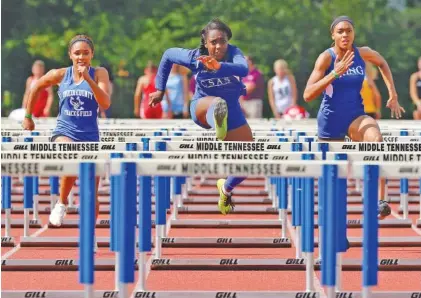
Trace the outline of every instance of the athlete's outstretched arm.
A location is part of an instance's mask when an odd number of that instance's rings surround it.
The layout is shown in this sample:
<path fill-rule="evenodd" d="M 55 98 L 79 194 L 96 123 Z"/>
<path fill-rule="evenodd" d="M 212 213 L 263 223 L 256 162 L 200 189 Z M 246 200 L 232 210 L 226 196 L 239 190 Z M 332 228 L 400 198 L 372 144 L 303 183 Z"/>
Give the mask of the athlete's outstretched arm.
<path fill-rule="evenodd" d="M 215 74 L 219 76 L 236 76 L 243 77 L 247 76 L 248 72 L 248 64 L 242 52 L 236 47 L 233 54 L 233 62 L 219 62 L 214 58 L 210 56 L 201 56 L 197 58 L 207 69 L 215 71 Z"/>
<path fill-rule="evenodd" d="M 248 68 L 248 64 L 243 54 L 240 49 L 236 48 L 235 49 L 234 51 L 233 62 L 220 62 L 220 67 L 218 71 L 217 69 L 217 74 L 223 76 L 238 76 L 243 77 L 247 76 L 249 70 Z"/>
<path fill-rule="evenodd" d="M 388 64 L 386 60 L 376 51 L 375 51 L 368 47 L 361 47 L 359 50 L 361 56 L 364 60 L 372 63 L 378 67 L 379 68 L 388 90 L 390 96 L 397 96 L 397 93 L 395 87 L 393 78 L 392 73 Z"/>
<path fill-rule="evenodd" d="M 190 69 L 193 69 L 196 62 L 197 61 L 193 61 L 194 50 L 190 50 L 181 48 L 170 48 L 165 51 L 161 59 L 156 77 L 155 85 L 157 90 L 162 91 L 166 90 L 166 84 L 173 64 L 176 64 L 184 66 Z"/>
<path fill-rule="evenodd" d="M 22 124 L 23 128 L 27 130 L 33 130 L 35 127 L 34 123 L 31 117 L 35 102 L 38 97 L 40 90 L 48 88 L 52 86 L 57 85 L 61 82 L 66 72 L 66 68 L 59 69 L 52 69 L 49 71 L 37 81 L 29 93 L 26 104 L 26 115 L 24 120 Z"/>
<path fill-rule="evenodd" d="M 33 108 L 39 93 L 42 89 L 45 89 L 55 85 L 59 84 L 63 78 L 66 70 L 65 68 L 60 68 L 62 69 L 52 69 L 49 71 L 36 82 L 34 86 L 29 93 L 26 105 L 26 114 L 29 114 L 28 115 L 32 114 Z"/>
<path fill-rule="evenodd" d="M 387 87 L 389 94 L 389 99 L 387 103 L 387 107 L 391 108 L 392 115 L 392 119 L 395 115 L 397 119 L 400 118 L 402 113 L 406 111 L 400 106 L 398 102 L 398 98 L 393 79 L 392 73 L 388 64 L 384 57 L 380 55 L 377 51 L 375 51 L 368 47 L 362 47 L 358 49 L 363 60 L 364 60 L 372 63 L 378 67 Z"/>
<path fill-rule="evenodd" d="M 325 73 L 329 66 L 331 62 L 331 56 L 326 52 L 322 52 L 317 59 L 313 70 L 309 78 L 305 89 L 303 95 L 305 101 L 309 102 L 313 100 L 318 97 L 335 78 L 334 74 L 330 73 L 325 77 Z"/>

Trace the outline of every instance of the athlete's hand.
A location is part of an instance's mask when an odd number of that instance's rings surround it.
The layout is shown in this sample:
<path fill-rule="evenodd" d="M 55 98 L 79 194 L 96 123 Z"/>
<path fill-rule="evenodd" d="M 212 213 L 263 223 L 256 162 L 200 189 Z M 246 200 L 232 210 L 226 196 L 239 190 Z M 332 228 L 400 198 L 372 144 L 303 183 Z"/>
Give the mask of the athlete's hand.
<path fill-rule="evenodd" d="M 30 119 L 25 117 L 22 123 L 22 126 L 24 130 L 29 130 L 31 131 L 35 129 L 35 125 L 33 119 Z"/>
<path fill-rule="evenodd" d="M 162 101 L 165 93 L 164 91 L 157 90 L 159 91 L 154 92 L 149 95 L 149 106 L 152 107 L 156 106 L 156 105 Z"/>
<path fill-rule="evenodd" d="M 199 61 L 203 63 L 207 69 L 212 70 L 219 70 L 221 66 L 221 65 L 215 58 L 208 56 L 200 56 L 196 59 Z"/>
<path fill-rule="evenodd" d="M 334 71 L 340 76 L 346 72 L 353 63 L 354 56 L 354 52 L 349 50 L 348 50 L 342 58 L 341 60 L 337 54 L 334 63 Z"/>
<path fill-rule="evenodd" d="M 77 67 L 77 71 L 79 74 L 79 75 L 83 76 L 84 79 L 87 79 L 89 76 L 88 67 L 86 66 L 78 65 Z"/>
<path fill-rule="evenodd" d="M 397 95 L 390 95 L 389 100 L 388 100 L 386 105 L 391 111 L 391 118 L 395 118 L 398 119 L 402 117 L 402 112 L 405 113 L 405 112 L 404 108 L 400 106 L 399 101 L 398 103 Z"/>

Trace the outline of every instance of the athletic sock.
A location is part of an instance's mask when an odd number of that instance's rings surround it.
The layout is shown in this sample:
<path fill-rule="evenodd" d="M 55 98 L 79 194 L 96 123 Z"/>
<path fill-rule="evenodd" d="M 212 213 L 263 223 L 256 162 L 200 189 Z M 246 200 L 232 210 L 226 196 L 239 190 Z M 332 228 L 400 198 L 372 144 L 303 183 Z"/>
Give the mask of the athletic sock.
<path fill-rule="evenodd" d="M 215 105 L 214 103 L 209 106 L 209 107 L 206 114 L 206 120 L 209 126 L 211 126 L 214 130 L 215 128 L 214 113 Z"/>
<path fill-rule="evenodd" d="M 248 177 L 237 177 L 229 176 L 226 180 L 225 184 L 224 185 L 224 189 L 225 191 L 231 193 L 234 188 L 247 178 Z"/>

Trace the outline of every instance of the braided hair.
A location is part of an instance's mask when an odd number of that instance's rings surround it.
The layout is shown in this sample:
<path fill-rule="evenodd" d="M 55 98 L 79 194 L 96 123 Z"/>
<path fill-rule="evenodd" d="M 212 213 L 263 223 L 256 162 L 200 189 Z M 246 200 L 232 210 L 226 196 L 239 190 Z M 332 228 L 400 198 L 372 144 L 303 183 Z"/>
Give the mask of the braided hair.
<path fill-rule="evenodd" d="M 232 32 L 230 28 L 223 22 L 220 19 L 216 18 L 210 21 L 201 31 L 201 40 L 199 48 L 200 54 L 201 55 L 209 55 L 208 49 L 207 49 L 205 45 L 206 43 L 206 37 L 209 31 L 212 30 L 218 30 L 222 31 L 226 33 L 229 41 L 232 37 Z"/>

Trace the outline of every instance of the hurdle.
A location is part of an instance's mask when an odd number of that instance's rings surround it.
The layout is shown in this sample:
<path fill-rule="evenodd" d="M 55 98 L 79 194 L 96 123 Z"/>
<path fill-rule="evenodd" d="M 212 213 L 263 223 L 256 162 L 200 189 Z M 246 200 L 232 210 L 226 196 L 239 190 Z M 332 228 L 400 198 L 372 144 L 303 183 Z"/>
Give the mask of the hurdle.
<path fill-rule="evenodd" d="M 158 161 L 150 160 L 129 160 L 111 160 L 111 170 L 113 174 L 121 174 L 122 162 L 127 168 L 128 164 L 136 165 L 136 168 L 130 170 L 131 178 L 127 177 L 128 181 L 137 175 L 144 176 L 160 175 L 165 176 L 180 176 L 193 175 L 199 173 L 202 175 L 259 175 L 266 175 L 269 173 L 260 173 L 256 171 L 262 163 L 252 162 L 228 162 L 190 161 L 181 163 L 178 161 L 165 161 L 169 166 L 164 169 L 159 167 Z M 347 177 L 347 172 L 348 166 L 347 162 L 339 161 L 328 162 L 324 161 L 313 161 L 309 162 L 287 161 L 289 162 L 275 163 L 268 164 L 275 168 L 277 174 L 283 177 L 319 177 L 322 173 L 324 168 L 328 167 L 332 175 L 328 177 L 334 182 L 330 185 L 335 185 L 336 179 L 340 177 Z M 370 173 L 374 173 L 372 179 L 377 180 L 375 179 L 382 176 L 397 177 L 403 177 L 410 178 L 416 176 L 419 170 L 419 166 L 409 165 L 405 164 L 404 167 L 412 167 L 412 173 L 404 172 L 403 174 L 395 164 L 369 164 L 361 162 L 359 163 L 354 163 L 352 167 L 352 172 L 354 176 L 367 180 Z M 323 260 L 325 265 L 321 267 L 322 273 L 329 266 L 333 268 L 331 272 L 335 272 L 335 268 L 334 264 L 336 257 L 328 254 L 335 254 L 336 250 L 333 248 L 328 249 L 330 245 L 335 246 L 336 241 L 334 239 L 335 232 L 331 231 L 331 233 L 326 233 L 325 238 L 330 239 L 330 244 L 325 246 L 326 256 Z M 172 263 L 166 259 L 155 259 L 152 263 L 152 267 L 180 266 L 180 264 Z M 227 261 L 222 263 L 223 267 L 231 267 L 248 266 L 247 262 L 242 263 L 240 259 L 236 259 L 233 261 Z M 376 219 L 377 210 L 373 204 L 369 205 L 370 200 L 365 199 L 364 202 L 368 205 L 366 213 Z M 365 198 L 371 195 L 370 192 L 377 191 L 376 185 L 371 183 L 366 183 L 365 188 Z M 330 286 L 329 297 L 335 297 L 334 288 L 328 283 L 333 283 L 336 277 L 326 277 L 327 281 L 323 283 Z M 386 265 L 384 260 L 377 261 L 375 258 L 366 259 L 365 263 L 374 261 L 375 266 L 386 267 L 392 264 Z M 334 210 L 334 193 L 332 186 L 328 194 L 329 206 Z M 370 271 L 371 267 L 363 262 L 362 269 L 367 271 L 370 275 L 377 274 L 377 269 Z M 370 237 L 367 242 L 371 250 L 378 247 L 376 241 L 371 240 L 378 238 Z M 336 225 L 335 219 L 331 219 L 326 222 L 326 228 L 334 229 Z M 364 289 L 364 293 L 370 292 L 366 287 L 372 285 L 368 283 Z M 128 262 L 130 268 L 134 270 L 132 263 Z M 364 228 L 371 227 L 368 221 Z M 121 295 L 124 291 L 124 284 L 120 291 Z M 371 229 L 377 228 L 377 225 L 372 225 Z M 326 212 L 326 214 L 335 214 L 335 212 Z M 131 191 L 135 194 L 135 190 L 132 186 Z M 126 221 L 130 225 L 134 224 L 130 221 Z M 146 241 L 150 241 L 150 237 L 146 237 Z M 139 229 L 140 234 L 145 229 Z M 14 174 L 7 171 L 6 174 Z M 129 236 L 133 233 L 126 233 Z M 361 170 L 364 166 L 365 171 Z M 250 170 L 253 167 L 255 171 Z M 310 241 L 314 239 L 309 237 Z M 300 264 L 292 264 L 296 266 Z M 355 263 L 354 266 L 359 267 Z"/>
<path fill-rule="evenodd" d="M 381 221 L 381 226 L 389 227 L 393 226 L 397 227 L 406 226 L 411 226 L 411 221 L 391 220 Z M 386 246 L 390 246 L 394 244 L 392 243 L 397 243 L 401 244 L 398 240 L 394 241 L 389 238 L 384 238 L 386 239 L 382 239 L 381 244 Z M 348 226 L 355 227 L 361 227 L 362 225 L 362 221 L 360 220 L 350 220 Z M 415 238 L 413 239 L 407 239 L 408 246 L 409 245 L 413 245 L 417 246 L 419 241 L 419 240 Z M 192 210 L 190 210 L 184 207 L 179 209 L 180 214 L 181 213 L 187 213 Z M 358 240 L 352 239 L 351 240 L 351 244 L 354 246 L 358 246 Z M 102 220 L 97 224 L 104 226 L 105 227 L 104 223 L 106 223 L 106 221 Z M 72 226 L 77 226 L 77 222 L 73 221 L 69 224 Z M 279 222 L 275 221 L 273 221 L 272 225 L 279 226 Z M 173 223 L 175 227 L 180 227 L 180 223 L 174 222 Z M 279 211 L 278 210 L 274 208 L 272 212 L 275 214 Z M 32 241 L 28 241 L 28 245 L 35 245 Z M 44 243 L 50 243 L 50 245 L 53 245 L 53 241 L 47 241 Z M 108 210 L 102 211 L 101 213 L 109 213 L 109 208 Z M 275 156 L 272 158 L 282 158 L 282 156 Z M 286 238 L 284 233 L 283 231 L 282 238 Z M 210 223 L 206 223 L 210 226 L 215 226 Z M 74 213 L 78 213 L 74 209 L 69 212 L 74 211 Z M 220 224 L 216 226 L 226 226 L 226 224 L 224 225 Z M 215 207 L 214 213 L 218 212 L 217 211 Z M 220 156 L 224 156 L 224 152 L 219 154 L 223 154 Z M 196 211 L 196 212 L 200 212 L 203 210 L 198 210 L 200 211 Z M 201 221 L 200 221 L 202 225 L 203 227 L 203 222 Z M 103 241 L 101 239 L 100 243 L 105 241 Z M 229 154 L 225 154 L 227 156 L 229 156 Z M 186 156 L 182 156 L 183 159 Z M 356 212 L 359 213 L 358 209 Z M 351 210 L 351 214 L 352 212 L 354 210 Z M 316 208 L 316 212 L 318 211 Z M 286 156 L 288 155 L 283 155 Z M 107 208 L 102 208 L 105 209 Z M 186 227 L 188 226 L 187 224 Z M 46 244 L 41 244 L 44 245 Z"/>

